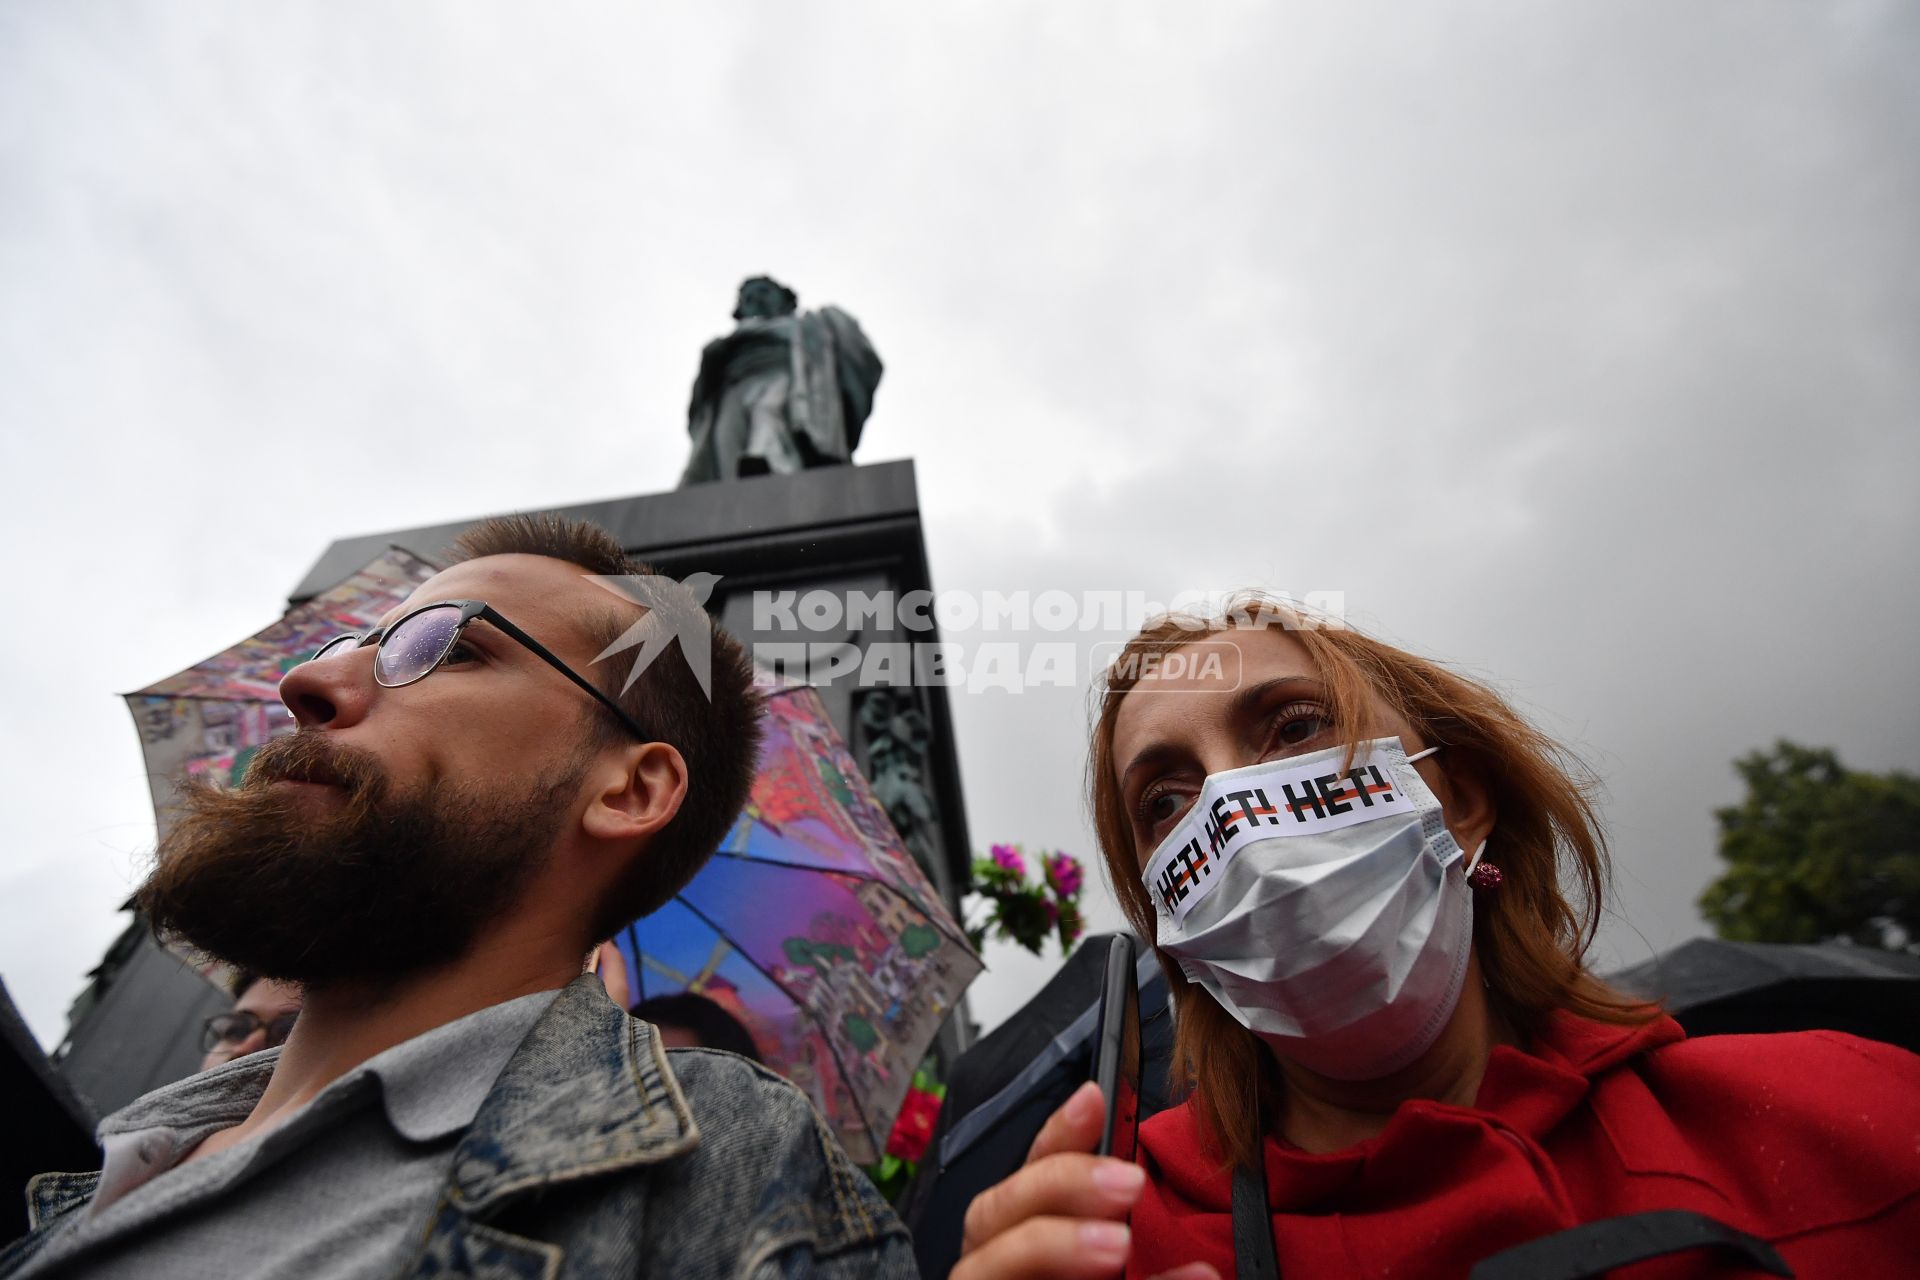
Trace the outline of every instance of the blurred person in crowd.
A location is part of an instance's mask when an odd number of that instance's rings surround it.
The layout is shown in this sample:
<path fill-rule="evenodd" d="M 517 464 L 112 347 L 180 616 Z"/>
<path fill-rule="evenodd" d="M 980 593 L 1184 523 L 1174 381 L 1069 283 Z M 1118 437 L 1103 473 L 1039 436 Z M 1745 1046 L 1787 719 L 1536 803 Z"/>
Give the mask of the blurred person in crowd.
<path fill-rule="evenodd" d="M 764 1061 L 752 1036 L 743 1023 L 714 1000 L 692 991 L 650 998 L 630 1007 L 632 1015 L 655 1026 L 662 1041 L 670 1048 L 713 1048 L 732 1052 L 764 1065 Z M 611 999 L 626 1008 L 631 998 L 626 962 L 617 944 L 610 941 L 599 946 L 588 968 L 599 975 Z"/>
<path fill-rule="evenodd" d="M 679 992 L 670 996 L 656 996 L 627 1009 L 640 1021 L 651 1023 L 660 1033 L 660 1042 L 672 1050 L 724 1050 L 766 1065 L 750 1030 L 717 1002 L 694 992 Z M 588 966 L 589 973 L 597 973 L 607 988 L 607 999 L 626 1008 L 633 992 L 626 976 L 626 959 L 615 942 L 601 942 Z"/>
<path fill-rule="evenodd" d="M 1585 1275 L 1662 1253 L 1660 1276 L 1722 1275 L 1732 1258 L 1788 1264 L 1801 1276 L 1914 1274 L 1920 1224 L 1920 1059 L 1900 1048 L 1829 1031 L 1691 1038 L 1657 1007 L 1610 989 L 1584 966 L 1610 874 L 1590 776 L 1487 685 L 1348 629 L 1316 629 L 1279 605 L 1251 596 L 1217 620 L 1161 618 L 1127 643 L 1101 689 L 1088 766 L 1092 811 L 1112 881 L 1134 930 L 1155 943 L 1176 1007 L 1175 1068 L 1189 1095 L 1140 1127 L 1140 1164 L 1094 1156 L 1103 1100 L 1089 1083 L 1049 1118 L 1022 1169 L 971 1202 L 956 1278 L 1162 1276 L 1186 1280 L 1277 1272 L 1289 1276 L 1464 1276 L 1479 1261 L 1527 1243 L 1560 1251 L 1504 1273 Z"/>
<path fill-rule="evenodd" d="M 481 524 L 459 540 L 459 557 L 365 635 L 344 637 L 286 675 L 279 690 L 298 730 L 261 748 L 236 791 L 192 786 L 136 900 L 157 927 L 237 966 L 303 987 L 306 1002 L 286 1044 L 153 1092 L 101 1122 L 102 1172 L 40 1175 L 28 1187 L 34 1230 L 0 1254 L 0 1276 L 640 1276 L 911 1276 L 905 1229 L 832 1140 L 800 1091 L 756 1065 L 721 1054 L 669 1053 L 653 1029 L 615 1005 L 585 965 L 597 942 L 671 898 L 710 856 L 742 807 L 756 766 L 760 705 L 747 656 L 678 583 L 651 575 L 597 527 L 551 517 L 518 517 Z M 645 665 L 597 659 L 661 628 L 676 640 Z"/>
<path fill-rule="evenodd" d="M 202 1043 L 205 1054 L 199 1070 L 205 1071 L 240 1057 L 284 1044 L 298 1016 L 303 998 L 299 987 L 268 979 L 246 969 L 233 974 L 229 988 L 237 995 L 233 1010 L 207 1018 L 203 1026 Z"/>
<path fill-rule="evenodd" d="M 729 1051 L 759 1063 L 763 1060 L 749 1031 L 740 1021 L 714 1000 L 694 992 L 683 992 L 647 999 L 632 1008 L 633 1015 L 656 1026 L 663 1041 L 671 1047 L 682 1048 L 701 1047 Z"/>

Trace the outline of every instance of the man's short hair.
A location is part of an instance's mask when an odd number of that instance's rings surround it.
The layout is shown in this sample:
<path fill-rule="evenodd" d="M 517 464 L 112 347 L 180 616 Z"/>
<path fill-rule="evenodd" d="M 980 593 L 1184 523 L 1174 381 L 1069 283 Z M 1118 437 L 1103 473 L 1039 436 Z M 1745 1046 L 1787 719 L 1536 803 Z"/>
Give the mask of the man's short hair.
<path fill-rule="evenodd" d="M 716 624 L 707 627 L 711 650 L 709 691 L 704 691 L 680 648 L 690 641 L 684 632 L 622 692 L 626 662 L 599 663 L 584 673 L 646 729 L 681 752 L 687 768 L 687 793 L 679 811 L 654 837 L 603 902 L 593 922 L 594 937 L 609 937 L 619 926 L 659 909 L 693 878 L 731 829 L 745 803 L 757 769 L 762 699 L 753 686 L 753 666 L 739 642 Z M 456 541 L 450 563 L 511 553 L 544 556 L 572 563 L 591 576 L 654 578 L 647 589 L 675 609 L 703 609 L 691 591 L 631 558 L 608 532 L 590 523 L 549 514 L 492 518 L 463 533 Z M 600 651 L 618 640 L 635 619 L 633 609 L 620 607 L 610 593 L 607 606 L 583 618 L 583 630 Z M 630 732 L 586 699 L 594 747 L 631 741 Z"/>

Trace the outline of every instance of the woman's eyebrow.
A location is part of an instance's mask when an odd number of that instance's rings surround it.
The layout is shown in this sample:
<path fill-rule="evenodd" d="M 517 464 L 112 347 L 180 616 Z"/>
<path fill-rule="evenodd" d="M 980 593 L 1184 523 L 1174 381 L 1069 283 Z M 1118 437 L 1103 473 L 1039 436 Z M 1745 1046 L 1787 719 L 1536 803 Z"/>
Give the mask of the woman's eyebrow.
<path fill-rule="evenodd" d="M 1149 745 L 1136 754 L 1126 767 L 1121 776 L 1121 792 L 1128 790 L 1128 782 L 1136 773 L 1151 769 L 1163 767 L 1183 760 L 1188 754 L 1184 749 L 1170 742 L 1157 742 Z"/>

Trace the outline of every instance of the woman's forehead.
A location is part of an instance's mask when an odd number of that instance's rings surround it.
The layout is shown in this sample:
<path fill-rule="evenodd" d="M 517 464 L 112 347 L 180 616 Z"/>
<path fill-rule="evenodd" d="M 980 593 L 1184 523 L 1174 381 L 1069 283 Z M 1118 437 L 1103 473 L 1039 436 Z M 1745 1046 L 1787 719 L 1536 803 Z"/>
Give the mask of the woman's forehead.
<path fill-rule="evenodd" d="M 1289 632 L 1277 626 L 1257 629 L 1239 628 L 1205 633 L 1190 643 L 1155 656 L 1150 665 L 1144 656 L 1134 670 L 1140 679 L 1122 699 L 1114 720 L 1113 757 L 1116 777 L 1136 754 L 1152 746 L 1189 741 L 1225 725 L 1238 691 L 1288 677 L 1317 679 L 1320 673 L 1304 645 Z"/>

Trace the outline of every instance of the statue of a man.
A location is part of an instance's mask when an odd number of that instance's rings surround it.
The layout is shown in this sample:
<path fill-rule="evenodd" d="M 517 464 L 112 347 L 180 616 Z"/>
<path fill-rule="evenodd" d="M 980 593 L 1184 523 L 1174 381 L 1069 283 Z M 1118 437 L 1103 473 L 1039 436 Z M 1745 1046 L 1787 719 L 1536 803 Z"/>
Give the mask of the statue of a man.
<path fill-rule="evenodd" d="M 735 312 L 736 330 L 706 345 L 693 388 L 688 418 L 693 451 L 680 484 L 690 484 L 850 462 L 883 371 L 882 362 L 852 316 L 831 306 L 800 314 L 795 292 L 769 277 L 757 276 L 742 282 Z"/>

